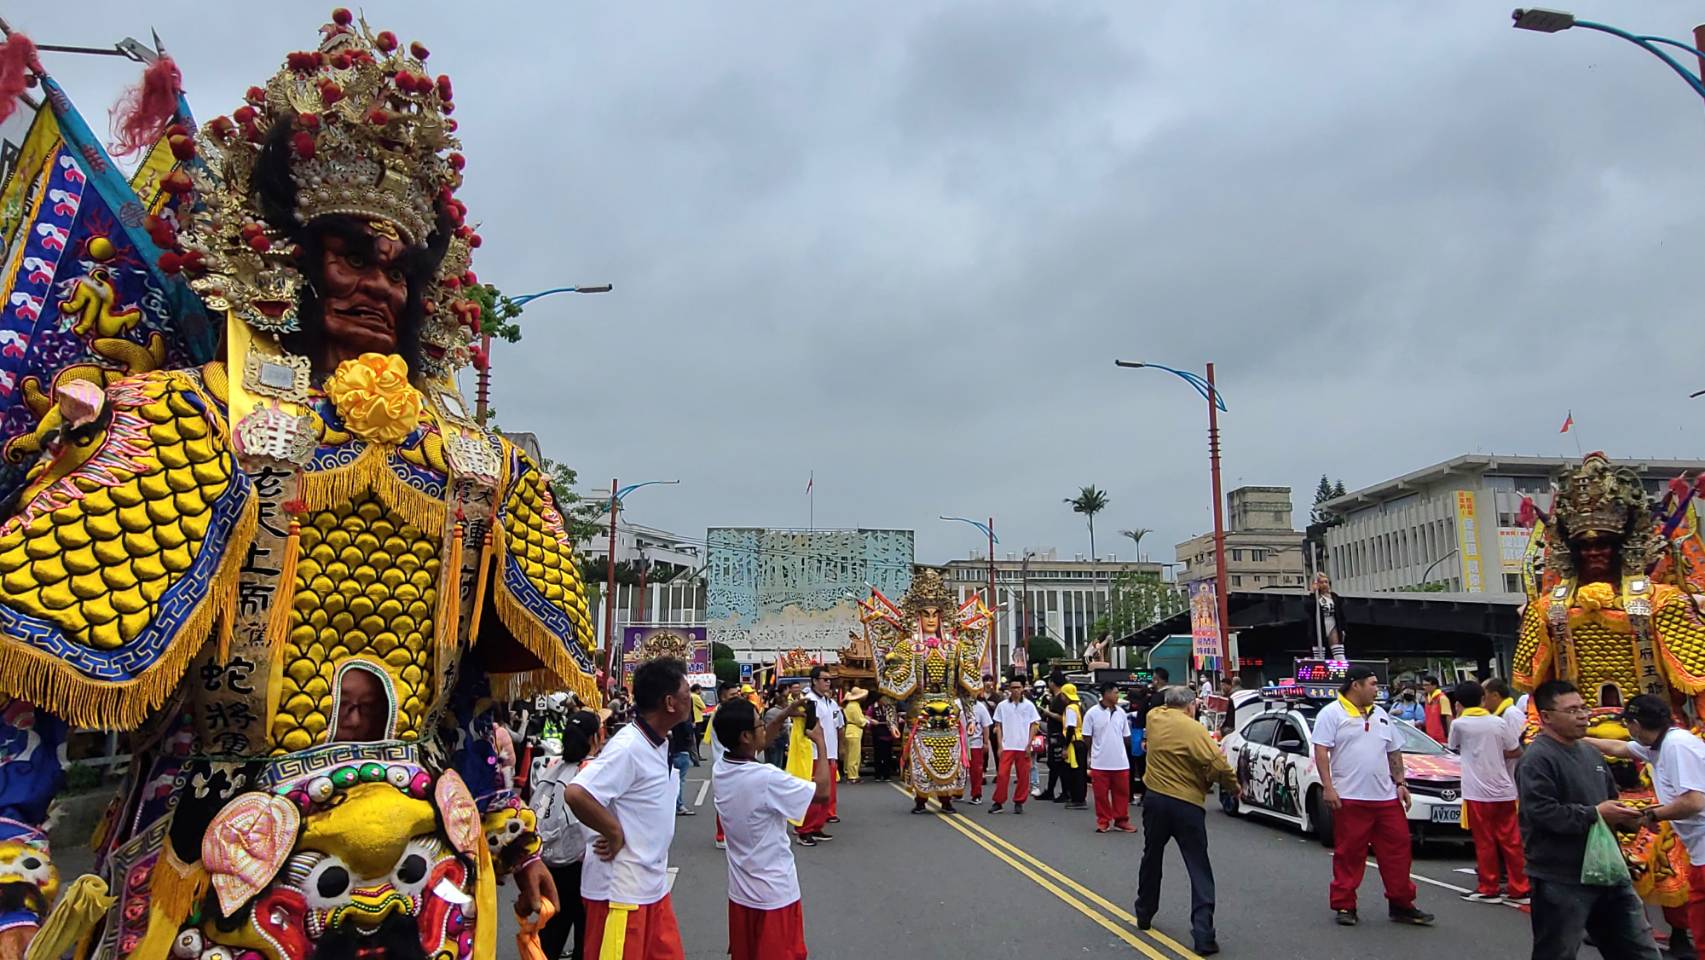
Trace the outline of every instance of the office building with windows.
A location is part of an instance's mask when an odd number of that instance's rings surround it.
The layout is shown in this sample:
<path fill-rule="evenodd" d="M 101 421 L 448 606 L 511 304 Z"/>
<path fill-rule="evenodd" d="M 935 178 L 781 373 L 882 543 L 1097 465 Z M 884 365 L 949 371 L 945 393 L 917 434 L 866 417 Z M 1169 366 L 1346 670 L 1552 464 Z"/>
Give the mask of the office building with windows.
<path fill-rule="evenodd" d="M 1473 593 L 1520 593 L 1520 567 L 1531 532 L 1518 524 L 1522 500 L 1530 496 L 1542 510 L 1550 510 L 1553 477 L 1580 459 L 1569 458 L 1472 454 L 1461 456 L 1347 494 L 1320 505 L 1332 524 L 1324 532 L 1326 563 L 1337 589 L 1349 592 L 1387 592 L 1425 589 Z M 1616 460 L 1617 465 L 1634 468 L 1653 497 L 1661 496 L 1670 479 L 1682 475 L 1696 476 L 1705 470 L 1705 460 Z"/>
<path fill-rule="evenodd" d="M 1296 588 L 1304 585 L 1307 567 L 1302 549 L 1303 533 L 1292 528 L 1292 488 L 1284 486 L 1244 486 L 1227 493 L 1226 564 L 1228 590 L 1253 590 L 1277 587 Z M 1176 557 L 1182 567 L 1176 578 L 1184 584 L 1215 578 L 1214 538 L 1211 530 L 1176 545 Z"/>
<path fill-rule="evenodd" d="M 1123 562 L 1105 559 L 1091 560 L 1081 555 L 1062 560 L 1055 549 L 1006 554 L 995 559 L 997 628 L 996 635 L 998 663 L 1010 664 L 1012 646 L 1022 643 L 1026 595 L 1032 636 L 1050 635 L 1073 657 L 1077 657 L 1094 638 L 1090 630 L 1095 620 L 1107 612 L 1112 581 L 1120 574 L 1137 571 L 1163 580 L 1167 565 L 1151 562 Z M 988 554 L 975 552 L 968 558 L 951 561 L 942 567 L 947 585 L 962 600 L 987 591 L 989 575 Z"/>

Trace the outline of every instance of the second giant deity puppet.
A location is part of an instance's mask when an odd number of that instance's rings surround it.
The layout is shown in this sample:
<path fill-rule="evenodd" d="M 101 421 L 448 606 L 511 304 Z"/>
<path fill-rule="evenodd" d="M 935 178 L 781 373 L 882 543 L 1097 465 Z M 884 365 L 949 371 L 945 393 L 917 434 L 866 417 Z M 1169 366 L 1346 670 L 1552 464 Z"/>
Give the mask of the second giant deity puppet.
<path fill-rule="evenodd" d="M 338 11 L 314 48 L 297 52 L 235 111 L 195 131 L 182 121 L 167 131 L 163 191 L 139 240 L 140 216 L 86 219 L 38 257 L 41 272 L 101 266 L 56 288 L 73 295 L 99 280 L 115 322 L 81 327 L 73 308 L 48 300 L 33 334 L 91 362 L 49 364 L 36 378 L 37 424 L 6 447 L 25 475 L 0 518 L 0 693 L 81 727 L 132 732 L 132 773 L 97 836 L 97 879 L 78 879 L 37 936 L 80 957 L 286 960 L 364 956 L 450 960 L 496 956 L 497 878 L 512 873 L 524 907 L 553 895 L 526 807 L 499 788 L 484 712 L 492 697 L 563 688 L 597 700 L 584 587 L 545 476 L 525 455 L 469 417 L 452 377 L 470 359 L 470 248 L 478 245 L 455 193 L 462 179 L 449 79 L 426 72 L 427 51 Z M 98 147 L 20 187 L 40 218 L 79 206 L 64 184 L 92 205 Z M 173 366 L 174 339 L 197 321 L 213 360 Z M 74 135 L 61 90 L 47 84 L 65 139 Z M 149 288 L 130 304 L 119 281 Z"/>
<path fill-rule="evenodd" d="M 878 591 L 861 606 L 876 654 L 880 694 L 904 704 L 905 724 L 901 763 L 902 782 L 914 793 L 916 811 L 924 810 L 929 799 L 936 798 L 945 812 L 953 811 L 953 799 L 963 795 L 967 786 L 967 748 L 963 729 L 964 699 L 980 689 L 980 675 L 990 616 L 977 596 L 962 604 L 956 602 L 933 570 L 917 573 L 898 608 Z"/>
<path fill-rule="evenodd" d="M 1705 624 L 1700 617 L 1702 557 L 1691 489 L 1676 483 L 1655 511 L 1637 473 L 1594 452 L 1558 477 L 1551 510 L 1536 530 L 1528 575 L 1529 594 L 1516 644 L 1512 678 L 1517 689 L 1530 690 L 1553 678 L 1574 682 L 1593 711 L 1593 735 L 1627 739 L 1619 720 L 1621 707 L 1638 694 L 1656 694 L 1669 700 L 1678 716 L 1698 717 L 1705 700 Z M 1657 831 L 1643 828 L 1623 841 L 1639 892 L 1649 900 L 1673 908 L 1687 899 L 1687 855 L 1667 822 Z M 1634 768 L 1618 763 L 1618 776 L 1630 801 L 1651 793 Z"/>

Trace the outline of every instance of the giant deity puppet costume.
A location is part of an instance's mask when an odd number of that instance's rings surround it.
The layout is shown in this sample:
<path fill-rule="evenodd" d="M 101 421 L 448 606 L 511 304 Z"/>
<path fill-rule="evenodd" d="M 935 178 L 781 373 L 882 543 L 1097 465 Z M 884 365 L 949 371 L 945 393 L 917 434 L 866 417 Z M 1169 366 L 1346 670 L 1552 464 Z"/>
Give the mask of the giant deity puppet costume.
<path fill-rule="evenodd" d="M 349 955 L 444 960 L 496 957 L 497 878 L 512 873 L 526 903 L 549 898 L 530 811 L 498 786 L 485 711 L 492 698 L 565 688 L 597 703 L 585 590 L 545 476 L 526 456 L 468 416 L 452 377 L 470 358 L 472 232 L 455 192 L 462 179 L 449 79 L 427 74 L 427 51 L 338 11 L 316 48 L 298 52 L 239 108 L 194 132 L 184 110 L 147 162 L 165 161 L 139 212 L 120 217 L 98 145 L 51 155 L 35 180 L 3 194 L 26 202 L 19 254 L 45 277 L 23 366 L 32 422 L 4 451 L 25 472 L 0 511 L 0 694 L 29 707 L 39 759 L 63 719 L 78 727 L 132 732 L 132 771 L 96 837 L 98 876 L 77 879 L 37 933 L 38 955 L 159 960 L 290 960 Z M 88 205 L 104 198 L 115 214 L 41 232 L 48 215 L 81 216 L 66 179 Z M 47 82 L 65 143 L 79 132 L 61 90 Z M 74 301 L 94 289 L 97 318 L 84 327 Z M 15 294 L 36 276 L 20 271 L 4 278 Z M 60 250 L 27 247 L 37 234 L 57 237 Z M 213 334 L 196 357 L 194 330 Z M 38 817 L 39 805 L 6 806 Z"/>
<path fill-rule="evenodd" d="M 879 694 L 904 704 L 905 720 L 900 768 L 902 781 L 915 797 L 914 812 L 924 812 L 929 799 L 936 798 L 944 812 L 953 812 L 953 799 L 963 795 L 967 786 L 967 747 L 961 719 L 967 715 L 964 698 L 974 695 L 980 687 L 980 671 L 991 618 L 987 608 L 976 595 L 960 605 L 949 593 L 934 570 L 919 571 L 898 607 L 878 591 L 860 604 L 877 655 Z"/>
<path fill-rule="evenodd" d="M 1619 719 L 1621 707 L 1638 694 L 1654 694 L 1669 700 L 1677 715 L 1697 724 L 1705 701 L 1705 626 L 1699 611 L 1705 595 L 1705 566 L 1691 488 L 1676 483 L 1655 511 L 1637 473 L 1595 452 L 1559 475 L 1549 516 L 1524 503 L 1523 518 L 1536 520 L 1524 582 L 1530 595 L 1522 616 L 1513 662 L 1513 686 L 1526 692 L 1553 678 L 1574 682 L 1593 712 L 1590 734 L 1611 739 L 1628 739 Z M 1667 822 L 1656 831 L 1644 828 L 1622 839 L 1638 891 L 1646 900 L 1674 908 L 1687 901 L 1688 856 Z M 1626 762 L 1612 762 L 1626 802 L 1651 803 L 1649 779 Z M 1530 732 L 1537 716 L 1530 707 Z"/>

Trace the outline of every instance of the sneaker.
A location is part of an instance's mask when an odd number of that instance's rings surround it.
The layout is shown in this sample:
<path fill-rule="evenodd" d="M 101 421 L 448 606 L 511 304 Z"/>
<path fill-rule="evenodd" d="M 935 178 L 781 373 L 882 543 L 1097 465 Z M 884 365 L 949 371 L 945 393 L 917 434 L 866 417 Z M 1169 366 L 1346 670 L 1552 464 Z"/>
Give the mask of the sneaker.
<path fill-rule="evenodd" d="M 988 811 L 991 814 L 997 814 L 1003 812 L 1003 804 L 996 802 L 991 805 Z"/>
<path fill-rule="evenodd" d="M 688 807 L 689 808 L 683 808 L 677 811 L 680 816 L 691 816 L 696 815 L 696 809 Z"/>
<path fill-rule="evenodd" d="M 1019 803 L 1015 803 L 1014 808 L 1014 814 L 1023 814 L 1023 804 Z"/>
<path fill-rule="evenodd" d="M 1422 911 L 1415 907 L 1411 906 L 1406 908 L 1391 908 L 1389 912 L 1389 918 L 1392 922 L 1420 926 L 1432 926 L 1435 920 L 1434 915 Z"/>
<path fill-rule="evenodd" d="M 1125 833 L 1137 833 L 1139 828 L 1129 823 L 1122 825 L 1117 825 L 1115 829 Z"/>
<path fill-rule="evenodd" d="M 1502 903 L 1504 898 L 1495 894 L 1489 895 L 1476 891 L 1467 894 L 1461 895 L 1460 899 L 1468 902 L 1479 903 Z"/>
<path fill-rule="evenodd" d="M 822 831 L 816 831 L 813 835 L 817 841 L 830 841 L 834 839 L 834 836 Z"/>
<path fill-rule="evenodd" d="M 1147 918 L 1137 915 L 1137 925 L 1139 930 L 1144 931 L 1150 930 L 1152 926 L 1152 918 Z"/>
<path fill-rule="evenodd" d="M 1031 792 L 1031 796 L 1034 800 L 1036 798 L 1047 799 L 1052 799 L 1051 795 L 1044 797 L 1044 796 L 1039 788 L 1033 788 Z"/>
<path fill-rule="evenodd" d="M 1105 826 L 1098 825 L 1094 830 L 1095 833 L 1100 834 L 1106 834 L 1109 828 Z"/>
<path fill-rule="evenodd" d="M 955 814 L 958 812 L 950 800 L 943 798 L 940 802 L 940 812 L 943 814 Z"/>
<path fill-rule="evenodd" d="M 813 847 L 817 845 L 817 840 L 810 834 L 796 834 L 795 839 L 800 846 L 809 847 Z"/>
<path fill-rule="evenodd" d="M 837 823 L 841 822 L 841 818 L 837 816 L 830 816 L 826 818 L 826 823 Z"/>
<path fill-rule="evenodd" d="M 1073 802 L 1066 804 L 1065 809 L 1070 810 L 1083 810 L 1088 809 L 1086 804 Z"/>
<path fill-rule="evenodd" d="M 981 798 L 971 797 L 973 798 L 967 798 L 964 802 L 970 805 L 981 805 L 983 801 Z"/>
<path fill-rule="evenodd" d="M 1356 909 L 1342 909 L 1335 911 L 1336 923 L 1341 926 L 1355 926 L 1359 924 L 1359 917 Z"/>
<path fill-rule="evenodd" d="M 1505 905 L 1521 908 L 1531 906 L 1531 897 L 1527 896 L 1517 897 L 1507 896 L 1501 899 Z"/>
<path fill-rule="evenodd" d="M 1193 948 L 1195 953 L 1201 956 L 1209 956 L 1214 955 L 1220 952 L 1220 948 L 1216 940 L 1211 940 L 1204 942 L 1195 944 Z"/>
<path fill-rule="evenodd" d="M 726 850 L 726 840 L 714 840 L 714 848 L 721 850 Z"/>

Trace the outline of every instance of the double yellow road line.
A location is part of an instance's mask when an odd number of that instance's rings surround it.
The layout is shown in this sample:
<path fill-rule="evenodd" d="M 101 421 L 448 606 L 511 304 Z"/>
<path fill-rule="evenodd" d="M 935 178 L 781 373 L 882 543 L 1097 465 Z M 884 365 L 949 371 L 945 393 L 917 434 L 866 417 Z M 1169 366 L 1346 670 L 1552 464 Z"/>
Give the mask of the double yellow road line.
<path fill-rule="evenodd" d="M 1153 960 L 1176 960 L 1156 947 L 1164 947 L 1183 960 L 1203 960 L 1194 951 L 1155 930 L 1142 931 L 1137 929 L 1137 918 L 1126 910 L 1114 904 L 990 830 L 962 814 L 938 816 L 939 821 L 959 833 L 1144 955 Z M 910 797 L 910 793 L 898 785 L 890 784 L 901 794 Z M 931 800 L 929 807 L 939 814 L 939 805 Z"/>

